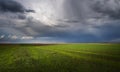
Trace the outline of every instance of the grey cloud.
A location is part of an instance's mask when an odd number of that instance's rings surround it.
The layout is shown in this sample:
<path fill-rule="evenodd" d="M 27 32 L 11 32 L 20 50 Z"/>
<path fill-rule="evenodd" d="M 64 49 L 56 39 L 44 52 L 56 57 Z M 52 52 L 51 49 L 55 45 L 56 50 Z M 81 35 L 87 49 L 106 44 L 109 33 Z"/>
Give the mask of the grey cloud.
<path fill-rule="evenodd" d="M 98 0 L 94 1 L 94 2 L 92 6 L 92 9 L 96 12 L 100 13 L 104 16 L 107 16 L 112 19 L 120 19 L 120 0 Z"/>
<path fill-rule="evenodd" d="M 28 9 L 27 11 L 26 9 L 26 12 L 30 12 L 35 13 L 35 10 Z"/>
<path fill-rule="evenodd" d="M 6 27 L 0 27 L 0 35 L 13 35 L 22 36 L 26 36 L 26 34 L 22 33 L 22 32 L 14 28 Z"/>
<path fill-rule="evenodd" d="M 101 7 L 102 9 L 102 5 L 100 6 L 99 6 L 99 4 L 95 4 L 98 2 L 102 2 L 106 0 L 92 0 L 93 3 L 89 3 L 91 2 L 88 0 L 74 0 L 76 1 L 68 0 L 64 0 L 63 3 L 64 4 L 59 5 L 58 8 L 60 8 L 61 11 L 59 13 L 57 9 L 54 15 L 59 14 L 60 18 L 61 18 L 62 15 L 63 17 L 63 18 L 58 20 L 59 22 L 57 23 L 59 24 L 52 27 L 45 25 L 40 22 L 35 23 L 37 22 L 33 20 L 33 21 L 28 22 L 29 27 L 33 28 L 32 29 L 40 34 L 44 34 L 45 35 L 49 34 L 51 35 L 55 33 L 71 33 L 72 35 L 72 31 L 74 34 L 74 32 L 78 33 L 83 32 L 94 34 L 99 34 L 99 35 L 101 34 L 100 31 L 102 29 L 98 28 L 103 26 L 102 25 L 106 24 L 102 21 L 107 19 L 102 19 L 100 18 L 102 17 L 100 14 L 101 17 L 98 17 L 100 16 L 94 12 L 100 13 L 98 11 L 94 10 L 94 7 L 96 7 L 96 5 L 97 5 L 100 7 Z M 108 6 L 112 4 L 111 3 L 109 4 L 107 3 L 108 4 L 103 4 L 103 5 L 107 5 L 105 6 L 103 6 L 103 11 L 104 10 L 108 11 L 106 10 L 106 6 L 107 7 L 112 10 L 112 7 L 111 9 L 112 5 L 111 7 Z M 88 18 L 89 19 L 92 18 L 96 19 L 93 24 L 89 22 L 86 22 Z M 109 15 L 111 19 L 112 18 L 116 19 L 109 13 L 100 12 L 103 13 L 106 15 Z M 61 1 L 55 1 L 58 3 L 63 2 Z M 92 4 L 93 4 L 92 8 L 93 8 L 92 10 L 90 6 Z M 45 1 L 45 3 L 50 1 L 46 0 Z M 111 26 L 113 25 L 109 24 L 107 24 Z M 44 5 L 44 0 L 43 3 Z M 52 4 L 51 2 L 50 5 Z M 109 1 L 111 0 L 107 0 Z M 92 11 L 93 9 L 94 11 Z M 99 20 L 99 24 L 98 22 Z M 97 25 L 98 27 L 96 27 Z M 49 13 L 48 14 L 49 16 Z"/>
<path fill-rule="evenodd" d="M 119 43 L 120 42 L 120 38 L 112 40 L 109 42 L 114 43 L 112 42 Z"/>
<path fill-rule="evenodd" d="M 0 11 L 5 12 L 12 12 L 17 13 L 18 12 L 22 13 L 27 12 L 34 12 L 34 10 L 29 10 L 25 9 L 25 7 L 21 5 L 21 4 L 16 1 L 12 0 L 0 0 Z"/>
<path fill-rule="evenodd" d="M 68 23 L 76 23 L 81 22 L 77 19 L 61 19 L 63 20 L 59 20 L 57 21 Z"/>
<path fill-rule="evenodd" d="M 20 15 L 19 14 L 17 18 L 20 19 L 26 19 L 26 16 L 21 14 Z"/>
<path fill-rule="evenodd" d="M 0 9 L 0 10 L 4 12 L 4 14 L 0 14 L 0 27 L 3 28 L 3 27 L 6 29 L 1 29 L 0 33 L 3 33 L 1 35 L 5 33 L 9 34 L 13 34 L 12 33 L 8 31 L 10 31 L 14 32 L 15 35 L 20 35 L 16 32 L 24 34 L 28 36 L 39 37 L 51 37 L 59 39 L 59 38 L 70 41 L 87 41 L 89 42 L 93 40 L 94 41 L 103 41 L 106 39 L 108 40 L 120 37 L 120 34 L 116 31 L 119 31 L 119 26 L 115 19 L 120 19 L 119 14 L 119 5 L 118 5 L 115 3 L 114 2 L 108 3 L 108 1 L 102 0 L 51 0 L 53 1 L 47 0 L 20 0 L 20 4 L 17 0 L 13 1 L 18 3 L 12 5 L 16 6 L 15 5 L 17 4 L 18 6 L 16 10 L 16 11 L 11 10 L 11 8 L 6 10 L 2 9 Z M 104 18 L 104 16 L 107 16 L 111 19 L 108 19 L 108 22 L 107 24 L 106 22 L 104 23 L 103 21 L 107 21 L 107 19 Z M 5 2 L 9 1 L 12 3 L 13 0 L 5 0 L 4 2 Z M 50 23 L 57 23 L 54 25 L 48 23 Z M 30 9 L 27 9 L 25 8 L 26 6 Z M 12 29 L 7 29 L 4 27 L 10 28 Z M 25 13 L 23 12 L 29 12 L 27 13 L 29 14 Z M 109 0 L 110 1 L 115 1 L 113 0 Z M 33 10 L 29 10 L 31 9 L 35 9 Z M 0 1 L 1 2 L 3 2 L 4 1 Z M 8 4 L 5 5 L 8 6 Z M 4 8 L 6 9 L 8 7 Z M 32 13 L 28 13 L 30 12 L 32 12 Z M 44 24 L 47 23 L 49 24 Z M 1 8 L 1 4 L 0 6 Z"/>

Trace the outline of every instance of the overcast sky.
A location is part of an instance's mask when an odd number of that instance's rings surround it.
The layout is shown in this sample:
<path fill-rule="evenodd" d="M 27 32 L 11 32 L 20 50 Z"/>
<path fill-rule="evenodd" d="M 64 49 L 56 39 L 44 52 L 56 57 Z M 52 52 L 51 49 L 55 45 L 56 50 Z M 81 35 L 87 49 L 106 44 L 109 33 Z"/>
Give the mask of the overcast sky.
<path fill-rule="evenodd" d="M 0 0 L 0 42 L 31 42 L 29 41 L 34 42 L 108 42 L 115 41 L 120 42 L 120 0 Z"/>

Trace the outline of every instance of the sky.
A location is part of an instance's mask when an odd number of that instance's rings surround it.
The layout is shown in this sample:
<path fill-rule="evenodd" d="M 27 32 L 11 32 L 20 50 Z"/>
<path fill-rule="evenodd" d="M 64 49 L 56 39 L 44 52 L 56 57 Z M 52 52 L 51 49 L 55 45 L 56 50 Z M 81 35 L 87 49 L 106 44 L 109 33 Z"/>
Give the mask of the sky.
<path fill-rule="evenodd" d="M 0 43 L 46 43 L 71 42 L 120 42 L 120 0 L 0 0 Z"/>

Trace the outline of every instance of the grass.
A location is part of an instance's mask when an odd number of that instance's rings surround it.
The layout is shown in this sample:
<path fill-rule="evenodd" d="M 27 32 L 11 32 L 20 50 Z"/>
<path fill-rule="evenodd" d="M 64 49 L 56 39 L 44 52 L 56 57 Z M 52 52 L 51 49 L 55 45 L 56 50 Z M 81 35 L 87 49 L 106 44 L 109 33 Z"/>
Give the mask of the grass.
<path fill-rule="evenodd" d="M 119 72 L 120 70 L 120 44 L 98 44 L 100 43 L 93 44 L 95 43 L 87 44 L 84 43 L 80 44 L 70 44 L 52 45 L 15 45 L 0 45 L 0 72 Z"/>

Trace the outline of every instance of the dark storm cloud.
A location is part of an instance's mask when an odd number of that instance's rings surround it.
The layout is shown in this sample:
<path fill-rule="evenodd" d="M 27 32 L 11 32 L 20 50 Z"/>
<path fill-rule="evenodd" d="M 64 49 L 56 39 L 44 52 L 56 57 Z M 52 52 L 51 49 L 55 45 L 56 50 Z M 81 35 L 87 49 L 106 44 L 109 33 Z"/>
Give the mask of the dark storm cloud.
<path fill-rule="evenodd" d="M 107 16 L 111 18 L 112 19 L 120 19 L 120 0 L 96 0 L 94 4 L 92 6 L 93 10 L 97 12 L 102 14 L 103 16 Z"/>
<path fill-rule="evenodd" d="M 34 12 L 34 10 L 29 10 L 25 9 L 25 7 L 21 5 L 21 4 L 16 1 L 12 0 L 0 0 L 0 11 L 3 12 L 12 12 L 17 13 L 18 12 L 22 13 L 27 12 Z"/>
<path fill-rule="evenodd" d="M 109 42 L 112 38 L 112 40 L 117 39 L 119 39 L 120 37 L 120 32 L 119 34 L 120 28 L 120 21 L 116 22 L 110 23 L 112 25 L 106 24 L 104 25 L 99 28 L 102 35 L 102 38 L 107 41 L 108 40 Z"/>

